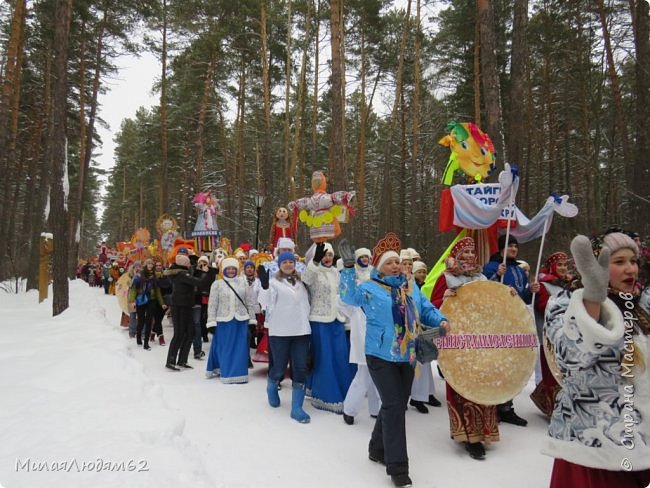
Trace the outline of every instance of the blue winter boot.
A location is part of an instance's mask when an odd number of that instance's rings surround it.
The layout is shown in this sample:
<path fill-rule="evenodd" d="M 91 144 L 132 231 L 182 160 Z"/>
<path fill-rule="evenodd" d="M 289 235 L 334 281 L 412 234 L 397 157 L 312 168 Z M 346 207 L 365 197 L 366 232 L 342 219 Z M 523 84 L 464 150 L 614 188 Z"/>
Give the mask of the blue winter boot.
<path fill-rule="evenodd" d="M 270 406 L 276 408 L 280 406 L 280 399 L 278 391 L 278 381 L 274 381 L 269 378 L 267 381 L 267 391 L 268 401 Z"/>
<path fill-rule="evenodd" d="M 291 417 L 301 423 L 310 423 L 310 417 L 302 408 L 305 395 L 305 385 L 300 383 L 294 383 L 292 390 L 292 400 Z"/>

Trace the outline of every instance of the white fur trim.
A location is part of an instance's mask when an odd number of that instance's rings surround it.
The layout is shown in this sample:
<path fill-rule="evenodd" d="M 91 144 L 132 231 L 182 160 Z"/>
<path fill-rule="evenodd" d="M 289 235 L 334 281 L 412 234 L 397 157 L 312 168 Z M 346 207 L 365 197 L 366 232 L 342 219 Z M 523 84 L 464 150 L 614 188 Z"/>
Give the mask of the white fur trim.
<path fill-rule="evenodd" d="M 575 291 L 571 297 L 569 305 L 565 313 L 565 317 L 569 319 L 565 324 L 572 322 L 577 324 L 577 327 L 582 335 L 585 347 L 594 347 L 595 343 L 610 345 L 620 342 L 624 332 L 624 323 L 622 315 L 616 304 L 607 298 L 601 305 L 601 315 L 599 321 L 594 320 L 587 312 L 584 306 L 583 299 L 584 290 L 580 289 Z M 567 332 L 567 336 L 571 337 L 571 332 Z"/>

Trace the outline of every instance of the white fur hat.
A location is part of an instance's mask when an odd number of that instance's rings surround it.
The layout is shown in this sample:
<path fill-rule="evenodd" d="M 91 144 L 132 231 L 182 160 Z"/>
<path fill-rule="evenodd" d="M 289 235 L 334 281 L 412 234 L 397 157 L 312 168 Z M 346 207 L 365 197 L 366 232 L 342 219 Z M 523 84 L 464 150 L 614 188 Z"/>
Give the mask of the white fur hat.
<path fill-rule="evenodd" d="M 410 253 L 413 260 L 418 259 L 418 260 L 422 258 L 421 257 L 420 255 L 415 249 L 411 248 L 407 248 L 407 249 Z"/>
<path fill-rule="evenodd" d="M 394 251 L 389 251 L 391 250 L 384 252 L 380 257 L 377 263 L 376 269 L 380 272 L 382 267 L 389 258 L 395 258 L 400 259 L 400 256 Z"/>
<path fill-rule="evenodd" d="M 331 243 L 327 242 L 324 243 L 325 251 L 326 253 L 330 252 L 331 253 L 334 255 L 335 254 L 334 249 Z"/>
<path fill-rule="evenodd" d="M 283 249 L 288 249 L 295 250 L 295 245 L 294 241 L 290 238 L 284 237 L 280 237 L 277 242 L 276 249 L 278 248 Z"/>
<path fill-rule="evenodd" d="M 413 264 L 412 272 L 414 273 L 420 270 L 428 271 L 427 270 L 427 265 L 422 261 L 415 261 Z"/>
<path fill-rule="evenodd" d="M 209 264 L 209 258 L 207 256 L 203 255 L 201 256 L 200 256 L 197 262 L 205 262 Z"/>
<path fill-rule="evenodd" d="M 410 250 L 408 248 L 406 249 L 401 249 L 399 255 L 400 261 L 407 260 L 413 260 L 413 256 Z"/>
<path fill-rule="evenodd" d="M 355 250 L 355 260 L 357 260 L 361 257 L 363 256 L 367 256 L 372 259 L 372 254 L 370 250 L 366 248 L 360 248 Z"/>
<path fill-rule="evenodd" d="M 221 269 L 222 271 L 229 267 L 234 267 L 239 273 L 239 261 L 235 258 L 229 257 L 224 259 L 223 259 L 220 264 L 221 264 Z"/>

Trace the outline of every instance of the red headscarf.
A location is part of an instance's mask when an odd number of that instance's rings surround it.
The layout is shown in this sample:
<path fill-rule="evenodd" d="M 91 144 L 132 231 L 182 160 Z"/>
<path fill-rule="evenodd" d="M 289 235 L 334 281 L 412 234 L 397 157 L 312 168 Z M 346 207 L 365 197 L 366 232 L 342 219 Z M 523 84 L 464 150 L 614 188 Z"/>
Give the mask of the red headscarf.
<path fill-rule="evenodd" d="M 466 249 L 470 249 L 475 250 L 475 244 L 474 240 L 470 237 L 465 237 L 457 242 L 454 246 L 450 252 L 450 256 L 459 261 L 463 261 L 472 266 L 475 264 L 475 258 L 471 263 L 466 261 L 465 259 L 461 259 L 462 254 Z"/>
<path fill-rule="evenodd" d="M 557 263 L 562 261 L 567 262 L 568 260 L 568 256 L 566 253 L 559 251 L 560 252 L 555 252 L 548 256 L 545 262 L 544 266 L 541 271 L 544 273 L 551 275 L 556 278 L 559 278 L 556 268 Z"/>
<path fill-rule="evenodd" d="M 480 268 L 477 264 L 475 254 L 473 258 L 469 259 L 462 257 L 464 251 L 468 249 L 475 250 L 475 241 L 470 237 L 465 237 L 457 242 L 450 252 L 450 256 L 456 261 L 455 266 L 457 273 L 472 274 L 480 272 Z"/>

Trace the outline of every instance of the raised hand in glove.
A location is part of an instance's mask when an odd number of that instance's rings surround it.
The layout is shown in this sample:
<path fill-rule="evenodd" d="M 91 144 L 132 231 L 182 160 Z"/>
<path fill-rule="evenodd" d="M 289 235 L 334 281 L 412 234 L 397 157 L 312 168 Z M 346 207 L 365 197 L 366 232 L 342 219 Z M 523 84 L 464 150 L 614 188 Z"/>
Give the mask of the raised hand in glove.
<path fill-rule="evenodd" d="M 259 265 L 257 269 L 257 274 L 263 289 L 266 290 L 269 288 L 269 272 L 263 265 Z"/>
<path fill-rule="evenodd" d="M 590 240 L 586 236 L 578 235 L 572 240 L 570 248 L 575 261 L 576 267 L 582 278 L 582 283 L 584 287 L 583 296 L 584 300 L 596 303 L 600 303 L 604 302 L 607 296 L 607 291 L 609 280 L 609 265 L 610 249 L 603 247 L 598 258 L 594 257 Z"/>
<path fill-rule="evenodd" d="M 354 247 L 344 237 L 339 243 L 338 249 L 340 255 L 343 262 L 344 267 L 350 268 L 354 267 L 355 261 Z"/>
<path fill-rule="evenodd" d="M 325 244 L 323 243 L 317 243 L 316 246 L 315 253 L 313 258 L 313 262 L 317 264 L 319 264 L 326 253 L 325 248 Z"/>

